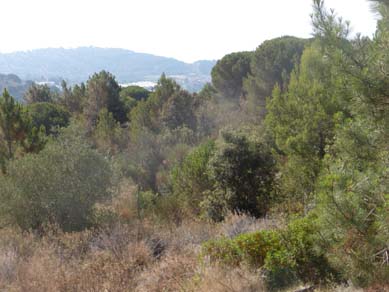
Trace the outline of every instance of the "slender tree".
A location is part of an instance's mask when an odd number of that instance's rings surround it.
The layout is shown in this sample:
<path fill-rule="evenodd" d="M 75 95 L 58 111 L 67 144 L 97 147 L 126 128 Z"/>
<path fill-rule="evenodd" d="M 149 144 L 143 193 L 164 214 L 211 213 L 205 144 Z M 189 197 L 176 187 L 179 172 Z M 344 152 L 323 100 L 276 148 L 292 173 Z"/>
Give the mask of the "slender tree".
<path fill-rule="evenodd" d="M 88 124 L 88 128 L 92 129 L 96 126 L 99 113 L 104 108 L 111 112 L 115 120 L 122 123 L 126 121 L 126 114 L 123 109 L 124 109 L 123 105 L 120 99 L 120 86 L 116 81 L 114 76 L 108 72 L 104 71 L 94 74 L 88 81 L 86 87 L 86 94 L 87 98 L 86 103 L 84 110 L 87 120 Z"/>
<path fill-rule="evenodd" d="M 1 138 L 0 143 L 4 143 L 3 146 L 6 150 L 4 154 L 7 159 L 13 158 L 15 150 L 14 144 L 20 142 L 25 138 L 26 134 L 26 128 L 25 121 L 23 115 L 23 109 L 21 104 L 17 103 L 14 98 L 10 95 L 6 89 L 5 89 L 2 96 L 0 98 L 0 136 Z"/>

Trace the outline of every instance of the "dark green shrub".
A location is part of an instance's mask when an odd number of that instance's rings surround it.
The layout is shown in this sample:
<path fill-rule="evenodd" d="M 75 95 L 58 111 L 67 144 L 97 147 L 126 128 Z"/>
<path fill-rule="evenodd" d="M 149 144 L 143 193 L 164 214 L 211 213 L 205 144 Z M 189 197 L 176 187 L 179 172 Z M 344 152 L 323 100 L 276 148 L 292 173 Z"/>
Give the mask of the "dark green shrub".
<path fill-rule="evenodd" d="M 62 107 L 58 105 L 52 103 L 46 102 L 40 102 L 36 103 L 29 104 L 27 108 L 29 113 L 31 117 L 32 126 L 38 129 L 42 126 L 44 126 L 47 135 L 57 133 L 57 128 L 65 127 L 69 125 L 70 113 Z"/>
<path fill-rule="evenodd" d="M 255 135 L 251 135 L 242 131 L 235 131 L 227 130 L 222 133 L 222 139 L 218 145 L 217 150 L 210 161 L 209 165 L 211 176 L 216 182 L 215 186 L 218 192 L 223 192 L 228 209 L 234 212 L 244 212 L 256 217 L 264 216 L 269 209 L 272 198 L 276 170 L 275 165 L 275 161 L 267 144 L 263 142 Z"/>

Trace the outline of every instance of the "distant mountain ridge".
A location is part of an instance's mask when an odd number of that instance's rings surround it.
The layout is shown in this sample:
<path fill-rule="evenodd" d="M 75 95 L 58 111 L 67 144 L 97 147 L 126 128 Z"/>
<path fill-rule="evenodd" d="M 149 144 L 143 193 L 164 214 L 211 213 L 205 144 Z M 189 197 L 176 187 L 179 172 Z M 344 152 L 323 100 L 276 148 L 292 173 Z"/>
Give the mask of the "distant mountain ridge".
<path fill-rule="evenodd" d="M 216 61 L 208 61 L 206 60 L 195 62 L 191 64 L 180 61 L 173 58 L 162 57 L 144 53 L 139 53 L 124 49 L 88 47 L 74 48 L 76 49 L 53 48 L 0 54 L 0 73 L 5 74 L 15 74 L 24 80 L 45 81 L 58 81 L 64 79 L 71 83 L 77 83 L 85 81 L 94 73 L 102 70 L 106 70 L 114 74 L 120 83 L 126 83 L 144 81 L 156 81 L 163 71 L 169 76 L 178 76 L 178 79 L 185 79 L 185 82 L 204 83 L 210 81 L 210 72 Z"/>
<path fill-rule="evenodd" d="M 7 89 L 10 94 L 14 97 L 18 99 L 21 99 L 26 91 L 32 83 L 32 81 L 26 81 L 22 80 L 17 76 L 14 74 L 0 74 L 0 94 L 2 94 L 4 89 Z"/>

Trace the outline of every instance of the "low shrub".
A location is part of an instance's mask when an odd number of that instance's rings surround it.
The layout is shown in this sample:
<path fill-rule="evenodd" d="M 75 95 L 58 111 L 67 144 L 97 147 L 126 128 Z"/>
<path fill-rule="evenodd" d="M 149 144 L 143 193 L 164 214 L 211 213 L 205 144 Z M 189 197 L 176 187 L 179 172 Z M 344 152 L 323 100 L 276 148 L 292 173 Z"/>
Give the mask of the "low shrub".
<path fill-rule="evenodd" d="M 231 239 L 223 238 L 209 241 L 203 244 L 202 249 L 202 253 L 204 256 L 208 256 L 211 262 L 219 262 L 224 264 L 233 266 L 237 266 L 241 263 L 242 259 L 241 252 L 238 247 L 235 241 Z"/>
<path fill-rule="evenodd" d="M 316 227 L 311 217 L 292 221 L 285 229 L 272 231 L 266 230 L 253 233 L 243 234 L 231 239 L 224 238 L 207 242 L 203 246 L 203 255 L 208 256 L 212 262 L 216 262 L 228 265 L 237 266 L 243 264 L 256 269 L 261 268 L 265 273 L 267 282 L 270 289 L 276 289 L 293 284 L 298 281 L 306 283 L 324 283 L 341 280 L 340 274 L 330 266 L 323 253 L 319 252 L 316 248 Z"/>
<path fill-rule="evenodd" d="M 211 262 L 217 261 L 229 265 L 240 265 L 241 263 L 245 263 L 254 268 L 259 268 L 264 266 L 266 257 L 268 253 L 279 245 L 280 241 L 279 234 L 275 231 L 261 231 L 259 232 L 251 233 L 239 235 L 233 239 L 224 238 L 211 241 L 208 242 L 203 245 L 203 254 L 210 257 Z"/>
<path fill-rule="evenodd" d="M 242 234 L 235 238 L 235 242 L 239 249 L 242 256 L 243 261 L 252 267 L 257 268 L 262 267 L 266 262 L 267 255 L 274 250 L 279 250 L 283 247 L 280 246 L 281 242 L 280 234 L 276 231 L 269 231 L 265 230 L 259 232 L 248 234 Z"/>
<path fill-rule="evenodd" d="M 280 286 L 280 279 L 290 279 L 290 282 L 299 280 L 305 283 L 324 284 L 331 282 L 340 282 L 341 276 L 336 270 L 332 268 L 325 256 L 324 251 L 317 248 L 319 239 L 316 225 L 313 216 L 308 216 L 302 219 L 298 219 L 291 221 L 285 229 L 280 231 L 280 246 L 271 249 L 267 255 L 265 266 L 268 272 L 268 281 L 271 286 Z"/>

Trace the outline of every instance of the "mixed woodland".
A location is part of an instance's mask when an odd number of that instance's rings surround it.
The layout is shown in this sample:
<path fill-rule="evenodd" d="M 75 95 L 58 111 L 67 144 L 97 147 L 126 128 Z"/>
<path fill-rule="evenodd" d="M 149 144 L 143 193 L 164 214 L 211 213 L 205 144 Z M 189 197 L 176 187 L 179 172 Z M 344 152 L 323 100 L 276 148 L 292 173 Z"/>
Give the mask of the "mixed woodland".
<path fill-rule="evenodd" d="M 87 82 L 72 86 L 63 81 L 61 92 L 54 92 L 44 85 L 31 84 L 20 103 L 4 89 L 0 101 L 0 291 L 294 291 L 305 288 L 309 291 L 389 291 L 389 0 L 369 1 L 379 18 L 375 35 L 368 37 L 350 32 L 350 24 L 324 5 L 323 0 L 313 0 L 312 39 L 285 36 L 266 41 L 254 51 L 232 53 L 220 59 L 212 69 L 212 82 L 196 93 L 190 93 L 163 73 L 153 91 L 135 86 L 121 87 L 111 73 L 104 71 L 93 74 Z"/>

